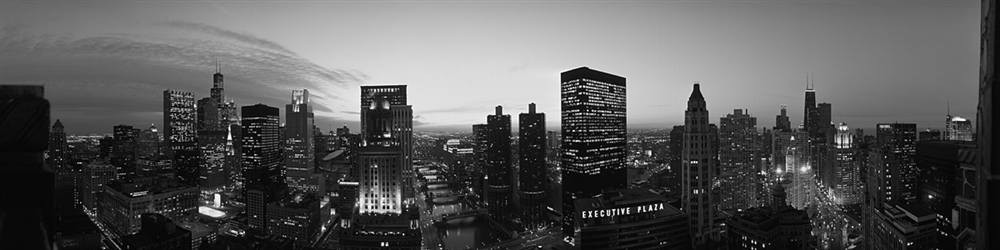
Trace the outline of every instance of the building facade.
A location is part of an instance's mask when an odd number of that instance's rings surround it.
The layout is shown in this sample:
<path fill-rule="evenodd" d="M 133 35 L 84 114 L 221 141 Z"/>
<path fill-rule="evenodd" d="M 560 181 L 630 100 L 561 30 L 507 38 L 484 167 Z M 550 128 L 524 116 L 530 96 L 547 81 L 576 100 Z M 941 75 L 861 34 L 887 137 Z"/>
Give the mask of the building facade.
<path fill-rule="evenodd" d="M 521 204 L 522 218 L 529 227 L 536 228 L 546 224 L 547 219 L 546 212 L 549 182 L 546 157 L 547 151 L 547 145 L 545 125 L 545 114 L 536 112 L 535 103 L 530 103 L 527 113 L 519 113 L 519 130 L 518 134 L 519 160 L 519 183 Z"/>

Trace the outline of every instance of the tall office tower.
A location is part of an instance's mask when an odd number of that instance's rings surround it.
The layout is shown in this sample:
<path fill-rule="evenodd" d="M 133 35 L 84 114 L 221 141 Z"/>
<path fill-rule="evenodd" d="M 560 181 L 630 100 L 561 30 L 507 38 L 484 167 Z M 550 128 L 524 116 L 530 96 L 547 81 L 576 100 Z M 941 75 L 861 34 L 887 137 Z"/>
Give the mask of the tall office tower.
<path fill-rule="evenodd" d="M 372 104 L 377 96 L 388 102 L 389 109 L 393 117 L 391 126 L 392 136 L 396 140 L 402 155 L 400 165 L 402 173 L 402 197 L 404 204 L 413 204 L 414 198 L 413 180 L 415 176 L 412 165 L 413 144 L 412 123 L 413 119 L 412 110 L 412 106 L 407 104 L 406 85 L 375 85 L 371 86 L 361 86 L 361 120 L 366 121 L 367 113 Z M 367 125 L 362 122 L 361 127 L 362 138 L 366 134 Z"/>
<path fill-rule="evenodd" d="M 67 169 L 70 156 L 69 148 L 67 142 L 67 137 L 63 125 L 59 119 L 52 125 L 49 135 L 48 142 L 48 147 L 46 161 L 49 166 L 58 172 L 62 172 Z"/>
<path fill-rule="evenodd" d="M 720 146 L 719 151 L 719 164 L 720 172 L 718 178 L 720 185 L 719 210 L 734 211 L 740 209 L 745 209 L 756 206 L 757 202 L 755 198 L 758 191 L 755 184 L 755 176 L 759 171 L 757 156 L 757 143 L 756 118 L 751 116 L 740 109 L 735 109 L 732 113 L 720 118 L 719 135 Z"/>
<path fill-rule="evenodd" d="M 790 121 L 788 116 L 787 115 L 787 110 L 786 108 L 783 104 L 781 107 L 780 113 L 781 114 L 776 116 L 776 121 L 774 129 L 776 132 L 779 131 L 788 131 L 792 130 Z"/>
<path fill-rule="evenodd" d="M 700 85 L 696 83 L 690 96 L 685 114 L 685 129 L 683 137 L 682 166 L 683 175 L 682 182 L 682 207 L 689 215 L 691 220 L 690 224 L 692 240 L 692 244 L 698 248 L 706 246 L 709 236 L 713 231 L 713 226 L 715 219 L 715 193 L 713 186 L 718 170 L 718 150 L 717 145 L 718 135 L 709 124 L 709 115 L 704 97 L 700 91 Z"/>
<path fill-rule="evenodd" d="M 851 205 L 860 203 L 862 198 L 862 175 L 860 163 L 856 157 L 858 150 L 856 143 L 854 141 L 855 136 L 849 128 L 846 123 L 839 123 L 836 128 L 836 133 L 833 140 L 834 152 L 834 167 L 835 171 L 834 196 L 834 202 L 838 205 Z"/>
<path fill-rule="evenodd" d="M 549 186 L 547 174 L 547 164 L 546 160 L 547 146 L 544 113 L 536 113 L 536 104 L 530 103 L 528 113 L 519 113 L 519 161 L 521 201 L 521 205 L 524 216 L 521 217 L 528 226 L 536 228 L 545 225 L 547 200 L 547 190 Z"/>
<path fill-rule="evenodd" d="M 791 181 L 788 193 L 788 204 L 797 209 L 803 210 L 814 202 L 814 198 L 817 192 L 814 171 L 808 159 L 808 149 L 809 145 L 806 133 L 801 133 L 800 136 L 792 136 L 785 150 L 785 158 L 786 170 L 785 175 L 789 177 Z"/>
<path fill-rule="evenodd" d="M 803 125 L 805 129 L 808 133 L 811 138 L 817 133 L 817 129 L 818 112 L 816 104 L 816 95 L 815 91 L 812 86 L 809 85 L 809 81 L 807 78 L 807 87 L 805 91 L 804 113 L 803 120 Z"/>
<path fill-rule="evenodd" d="M 513 184 L 514 178 L 513 173 L 511 141 L 511 128 L 510 115 L 502 114 L 502 107 L 497 105 L 495 114 L 487 116 L 487 131 L 485 154 L 486 163 L 485 168 L 487 182 L 487 206 L 489 214 L 499 221 L 512 219 L 513 215 Z"/>
<path fill-rule="evenodd" d="M 486 124 L 473 124 L 473 154 L 475 158 L 474 161 L 473 168 L 469 171 L 472 178 L 471 182 L 473 193 L 478 197 L 477 202 L 486 202 L 486 186 L 488 185 L 484 179 L 485 175 L 485 170 L 487 162 L 487 148 L 489 145 L 488 136 L 489 138 L 489 126 Z"/>
<path fill-rule="evenodd" d="M 1000 38 L 1000 18 L 997 18 L 997 0 L 982 0 L 981 5 L 982 20 L 981 25 L 980 69 L 979 100 L 977 108 L 977 145 L 979 150 L 978 159 L 978 180 L 976 185 L 977 215 L 979 223 L 976 227 L 976 249 L 995 249 L 1000 248 L 1000 238 L 996 237 L 1000 223 L 1000 217 L 996 211 L 1000 210 L 997 203 L 1000 199 L 1000 164 L 993 158 L 999 147 L 1000 140 L 996 140 L 993 133 L 1000 130 L 1000 124 L 993 121 L 1000 109 L 997 109 L 997 98 L 1000 94 L 997 90 L 998 72 L 997 42 Z"/>
<path fill-rule="evenodd" d="M 561 95 L 562 173 L 563 233 L 568 236 L 574 235 L 573 228 L 575 215 L 574 200 L 581 198 L 589 198 L 603 190 L 621 189 L 627 187 L 626 162 L 626 78 L 583 67 L 561 73 Z"/>
<path fill-rule="evenodd" d="M 110 153 L 111 163 L 116 167 L 120 179 L 132 177 L 136 174 L 137 144 L 138 130 L 128 125 L 116 125 L 113 129 L 112 149 Z"/>
<path fill-rule="evenodd" d="M 170 90 L 165 90 L 163 99 L 164 103 L 163 110 L 164 137 L 167 145 L 167 151 L 169 155 L 174 156 L 174 151 L 181 150 L 194 150 L 196 143 L 196 126 L 195 103 L 193 93 L 184 91 Z"/>
<path fill-rule="evenodd" d="M 393 111 L 389 96 L 383 95 L 373 95 L 367 108 L 362 110 L 363 142 L 357 159 L 360 174 L 359 193 L 359 214 L 387 214 L 400 215 L 403 210 L 403 166 L 400 159 L 403 155 L 395 125 L 397 124 L 396 115 Z"/>
<path fill-rule="evenodd" d="M 206 98 L 199 99 L 196 106 L 197 126 L 196 130 L 199 132 L 204 131 L 213 131 L 220 130 L 221 122 L 221 116 L 218 102 L 210 97 L 204 97 Z"/>
<path fill-rule="evenodd" d="M 881 123 L 877 125 L 876 135 L 878 151 L 876 152 L 881 166 L 875 168 L 885 170 L 881 175 L 884 182 L 880 184 L 883 188 L 884 202 L 908 203 L 916 198 L 918 170 L 915 165 L 916 143 L 916 124 L 890 123 Z"/>
<path fill-rule="evenodd" d="M 965 118 L 957 116 L 952 116 L 949 114 L 946 120 L 944 135 L 944 140 L 963 141 L 973 141 L 973 127 L 972 122 Z"/>
<path fill-rule="evenodd" d="M 164 103 L 163 119 L 164 129 L 164 136 L 167 147 L 167 153 L 169 157 L 173 162 L 174 168 L 185 183 L 192 184 L 198 180 L 199 156 L 196 140 L 196 110 L 194 97 L 193 93 L 185 91 L 169 90 L 165 90 L 163 99 Z"/>
<path fill-rule="evenodd" d="M 307 89 L 301 90 L 293 90 L 292 95 L 291 104 L 286 104 L 285 141 L 286 149 L 285 164 L 288 187 L 298 190 L 312 192 L 318 192 L 318 180 L 311 179 L 314 172 L 314 151 L 315 147 L 314 142 L 314 118 L 311 106 L 309 102 L 309 93 Z"/>
<path fill-rule="evenodd" d="M 283 177 L 279 168 L 281 161 L 279 143 L 279 109 L 261 104 L 241 107 L 242 119 L 242 165 L 244 172 L 244 197 L 246 205 L 247 222 L 250 232 L 256 234 L 263 234 L 267 232 L 266 224 L 266 205 L 275 199 L 276 193 L 281 192 Z"/>

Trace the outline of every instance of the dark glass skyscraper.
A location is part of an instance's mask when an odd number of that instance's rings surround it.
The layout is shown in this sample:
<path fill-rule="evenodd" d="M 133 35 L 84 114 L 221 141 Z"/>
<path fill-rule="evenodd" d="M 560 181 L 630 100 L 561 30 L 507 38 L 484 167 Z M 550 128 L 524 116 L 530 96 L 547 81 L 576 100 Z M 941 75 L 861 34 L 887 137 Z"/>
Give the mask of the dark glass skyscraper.
<path fill-rule="evenodd" d="M 185 91 L 169 90 L 165 90 L 163 99 L 164 103 L 163 107 L 164 125 L 164 136 L 167 147 L 167 153 L 172 160 L 173 166 L 179 177 L 181 177 L 185 183 L 193 185 L 197 183 L 199 176 L 199 159 L 200 153 L 197 148 L 196 113 L 196 107 L 193 93 Z"/>
<path fill-rule="evenodd" d="M 692 244 L 697 247 L 703 247 L 707 242 L 709 235 L 713 230 L 713 226 L 715 219 L 715 197 L 713 186 L 718 171 L 718 137 L 717 130 L 709 122 L 709 115 L 704 97 L 700 91 L 700 86 L 696 83 L 690 96 L 685 114 L 685 130 L 683 136 L 682 167 L 682 209 L 689 214 L 691 220 L 690 225 L 691 230 Z"/>
<path fill-rule="evenodd" d="M 513 168 L 511 159 L 512 155 L 511 142 L 511 126 L 510 115 L 502 114 L 502 106 L 497 106 L 495 110 L 495 114 L 487 116 L 487 131 L 485 154 L 485 168 L 487 183 L 487 206 L 489 214 L 499 221 L 504 220 L 511 219 L 513 210 Z"/>
<path fill-rule="evenodd" d="M 884 179 L 881 184 L 883 197 L 885 202 L 908 203 L 916 198 L 918 173 L 915 160 L 917 137 L 916 124 L 892 123 L 887 124 L 881 123 L 877 125 L 876 136 L 878 150 L 877 155 L 880 166 L 875 167 L 885 171 L 879 174 Z"/>
<path fill-rule="evenodd" d="M 579 198 L 588 198 L 605 190 L 624 188 L 627 184 L 625 163 L 626 155 L 626 78 L 587 68 L 581 67 L 561 73 L 561 109 L 562 153 L 563 231 L 565 235 L 573 235 L 574 220 L 575 216 L 574 201 Z"/>
<path fill-rule="evenodd" d="M 112 147 L 111 149 L 110 156 L 112 165 L 116 167 L 120 179 L 122 178 L 134 176 L 136 173 L 137 147 L 138 130 L 128 125 L 118 125 L 113 127 Z"/>
<path fill-rule="evenodd" d="M 536 113 L 535 103 L 530 103 L 528 113 L 519 113 L 519 153 L 521 204 L 523 214 L 522 218 L 529 227 L 537 227 L 544 224 L 547 201 L 547 190 L 549 186 L 546 165 L 546 155 L 547 149 L 545 123 L 545 113 Z"/>
<path fill-rule="evenodd" d="M 279 109 L 261 104 L 242 107 L 242 166 L 244 170 L 245 188 L 244 194 L 246 206 L 247 222 L 250 232 L 260 234 L 267 232 L 266 225 L 266 209 L 267 203 L 271 202 L 275 193 L 280 191 L 283 178 L 280 172 L 279 165 L 281 161 L 279 143 Z"/>

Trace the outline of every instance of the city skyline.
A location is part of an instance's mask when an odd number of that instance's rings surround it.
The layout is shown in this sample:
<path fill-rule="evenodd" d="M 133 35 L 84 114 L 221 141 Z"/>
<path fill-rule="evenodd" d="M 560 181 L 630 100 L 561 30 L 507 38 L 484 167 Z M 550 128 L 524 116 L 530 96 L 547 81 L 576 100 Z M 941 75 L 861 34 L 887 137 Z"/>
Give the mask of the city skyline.
<path fill-rule="evenodd" d="M 525 103 L 537 102 L 540 113 L 559 114 L 558 73 L 585 65 L 628 77 L 628 128 L 667 128 L 681 123 L 687 86 L 697 81 L 711 97 L 708 108 L 711 114 L 724 114 L 734 109 L 744 109 L 768 128 L 782 104 L 789 106 L 793 128 L 802 122 L 801 96 L 807 74 L 813 75 L 818 102 L 832 103 L 834 122 L 871 130 L 879 122 L 915 122 L 919 129 L 942 127 L 948 101 L 953 115 L 974 119 L 974 99 L 963 97 L 975 94 L 978 42 L 978 2 L 911 2 L 899 7 L 893 1 L 876 3 L 816 1 L 789 3 L 775 1 L 694 3 L 685 1 L 637 2 L 615 5 L 600 2 L 556 4 L 546 2 L 522 5 L 506 2 L 443 5 L 384 2 L 371 4 L 302 2 L 278 7 L 267 4 L 213 3 L 148 3 L 38 4 L 4 3 L 0 69 L 0 80 L 10 84 L 44 84 L 53 106 L 53 117 L 65 122 L 67 134 L 110 133 L 113 125 L 122 124 L 143 128 L 151 123 L 163 128 L 157 94 L 168 88 L 195 93 L 196 100 L 207 96 L 217 60 L 227 78 L 227 96 L 241 106 L 261 103 L 279 107 L 287 102 L 287 91 L 307 88 L 313 95 L 317 125 L 322 131 L 345 125 L 358 128 L 355 93 L 359 85 L 408 84 L 411 88 L 415 130 L 469 130 L 490 106 L 511 106 L 510 113 L 526 112 Z M 607 23 L 599 19 L 558 20 L 575 14 L 601 14 L 615 20 Z M 275 21 L 292 14 L 301 16 L 301 22 Z M 560 127 L 558 119 L 548 118 L 548 131 Z M 608 34 L 581 41 L 593 31 Z M 122 17 L 105 15 L 114 11 L 131 13 Z M 519 89 L 536 89 L 526 96 Z M 714 124 L 721 115 L 708 117 Z M 360 18 L 366 15 L 394 18 Z M 435 97 L 448 92 L 449 99 Z M 437 14 L 433 19 L 417 18 Z"/>

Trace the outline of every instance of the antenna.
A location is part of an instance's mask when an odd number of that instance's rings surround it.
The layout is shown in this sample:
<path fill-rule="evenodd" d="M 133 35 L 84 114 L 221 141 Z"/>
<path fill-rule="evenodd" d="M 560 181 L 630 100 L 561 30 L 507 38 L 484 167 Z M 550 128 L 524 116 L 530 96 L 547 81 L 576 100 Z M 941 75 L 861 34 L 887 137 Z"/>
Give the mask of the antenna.
<path fill-rule="evenodd" d="M 950 118 L 951 117 L 950 112 L 950 100 L 946 100 L 947 106 L 947 116 Z"/>

